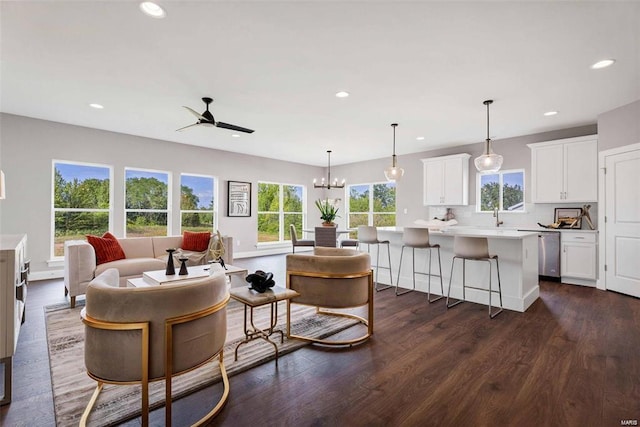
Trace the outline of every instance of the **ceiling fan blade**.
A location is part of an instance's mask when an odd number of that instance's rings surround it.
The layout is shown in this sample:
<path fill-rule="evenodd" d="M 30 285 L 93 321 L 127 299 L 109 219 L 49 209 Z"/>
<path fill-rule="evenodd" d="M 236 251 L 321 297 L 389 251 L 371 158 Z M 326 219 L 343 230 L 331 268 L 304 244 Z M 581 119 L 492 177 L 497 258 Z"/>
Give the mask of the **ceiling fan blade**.
<path fill-rule="evenodd" d="M 241 132 L 249 133 L 253 133 L 255 131 L 254 130 L 234 125 L 222 122 L 216 122 L 215 125 L 217 127 L 233 130 Z"/>
<path fill-rule="evenodd" d="M 203 116 L 199 113 L 189 107 L 184 106 L 182 107 L 186 109 L 189 111 L 195 116 L 199 119 L 204 121 L 208 121 L 208 119 Z"/>
<path fill-rule="evenodd" d="M 195 123 L 178 129 L 175 131 L 181 131 L 183 130 L 191 127 L 200 125 L 200 123 Z"/>

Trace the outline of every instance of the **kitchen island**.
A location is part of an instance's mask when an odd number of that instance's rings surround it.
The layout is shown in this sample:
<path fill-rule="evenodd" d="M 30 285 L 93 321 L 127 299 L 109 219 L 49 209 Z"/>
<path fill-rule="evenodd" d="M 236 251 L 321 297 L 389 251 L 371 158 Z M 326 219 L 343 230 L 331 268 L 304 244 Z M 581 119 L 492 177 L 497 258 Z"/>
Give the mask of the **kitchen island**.
<path fill-rule="evenodd" d="M 438 230 L 430 230 L 430 243 L 440 245 L 442 268 L 442 277 L 445 297 L 447 292 L 450 278 L 453 255 L 453 241 L 455 235 L 473 237 L 488 237 L 489 253 L 498 255 L 499 260 L 503 307 L 509 310 L 524 312 L 539 296 L 538 273 L 538 238 L 536 232 L 522 231 L 494 228 L 490 229 L 461 226 L 456 226 Z M 378 239 L 390 241 L 391 260 L 394 286 L 398 277 L 398 269 L 402 244 L 403 227 L 378 227 Z M 488 288 L 489 278 L 489 268 L 486 262 L 467 261 L 466 279 L 468 286 Z M 406 248 L 399 280 L 401 288 L 412 288 L 411 249 Z M 453 273 L 453 280 L 451 284 L 451 298 L 462 298 L 462 261 L 457 261 Z M 466 301 L 488 305 L 489 292 L 466 288 Z M 428 250 L 416 249 L 416 271 L 428 272 Z M 426 293 L 428 276 L 416 275 L 416 290 Z M 439 278 L 431 277 L 431 294 L 441 294 Z M 437 251 L 434 250 L 432 258 L 432 274 L 438 274 Z M 389 276 L 384 269 L 380 271 L 380 283 L 388 283 Z M 497 281 L 496 270 L 492 267 L 492 288 L 497 290 Z M 387 258 L 383 248 L 380 258 L 381 266 L 385 266 Z M 492 294 L 492 305 L 499 305 L 498 294 Z M 375 260 L 376 247 L 372 247 L 372 261 Z M 362 245 L 360 250 L 367 250 L 366 245 Z"/>

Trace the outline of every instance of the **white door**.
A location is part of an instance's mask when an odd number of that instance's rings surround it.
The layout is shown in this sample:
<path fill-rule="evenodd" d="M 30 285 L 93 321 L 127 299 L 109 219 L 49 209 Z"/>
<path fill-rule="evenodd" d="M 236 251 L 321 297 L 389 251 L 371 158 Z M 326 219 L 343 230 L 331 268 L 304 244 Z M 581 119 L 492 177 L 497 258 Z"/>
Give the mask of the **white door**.
<path fill-rule="evenodd" d="M 598 168 L 597 139 L 593 140 L 568 144 L 565 145 L 565 174 L 566 178 L 564 191 L 565 191 L 563 202 L 593 202 L 597 201 L 598 176 Z"/>
<path fill-rule="evenodd" d="M 640 298 L 640 264 L 638 256 L 640 249 L 640 149 L 606 157 L 605 165 L 606 169 L 605 182 L 606 196 L 606 224 L 606 288 Z"/>

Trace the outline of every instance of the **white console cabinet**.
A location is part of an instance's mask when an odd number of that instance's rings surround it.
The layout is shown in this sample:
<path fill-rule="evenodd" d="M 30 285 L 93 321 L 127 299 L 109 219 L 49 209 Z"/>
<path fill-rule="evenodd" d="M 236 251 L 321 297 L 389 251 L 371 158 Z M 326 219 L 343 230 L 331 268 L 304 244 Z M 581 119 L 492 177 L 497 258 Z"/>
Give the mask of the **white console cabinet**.
<path fill-rule="evenodd" d="M 0 405 L 10 403 L 12 386 L 12 366 L 13 358 L 17 345 L 21 325 L 24 320 L 24 315 L 27 287 L 28 261 L 26 261 L 26 255 L 27 235 L 0 235 L 0 361 L 4 366 L 4 395 L 0 401 Z"/>
<path fill-rule="evenodd" d="M 424 193 L 424 205 L 429 206 L 435 206 L 468 205 L 469 167 L 469 154 L 464 153 L 455 155 L 421 159 L 423 163 Z"/>
<path fill-rule="evenodd" d="M 571 138 L 527 145 L 531 150 L 532 174 L 532 203 L 540 203 L 597 202 L 597 135 Z"/>
<path fill-rule="evenodd" d="M 597 234 L 593 232 L 567 231 L 561 232 L 561 280 L 563 283 L 576 284 L 590 286 L 595 286 L 597 267 L 597 251 L 596 238 Z"/>

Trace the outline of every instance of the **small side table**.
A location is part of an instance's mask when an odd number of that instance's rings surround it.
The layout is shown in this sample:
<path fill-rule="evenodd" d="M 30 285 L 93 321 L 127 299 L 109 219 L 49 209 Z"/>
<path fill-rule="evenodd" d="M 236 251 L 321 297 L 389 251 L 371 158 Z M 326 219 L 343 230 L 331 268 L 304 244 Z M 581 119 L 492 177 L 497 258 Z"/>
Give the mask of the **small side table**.
<path fill-rule="evenodd" d="M 281 330 L 273 330 L 277 324 L 278 311 L 277 306 L 279 301 L 287 300 L 301 295 L 293 290 L 281 287 L 275 286 L 262 293 L 257 292 L 249 288 L 244 287 L 230 288 L 230 297 L 244 304 L 244 327 L 245 339 L 236 346 L 235 353 L 235 360 L 238 361 L 238 350 L 241 345 L 249 342 L 255 339 L 262 339 L 273 345 L 275 349 L 275 359 L 277 365 L 278 357 L 278 345 L 269 338 L 275 333 L 280 333 L 281 337 L 281 343 L 283 343 L 284 335 Z M 254 321 L 254 308 L 265 305 L 270 303 L 270 322 L 269 327 L 262 329 L 255 326 Z M 249 318 L 247 315 L 247 309 L 249 309 Z"/>

